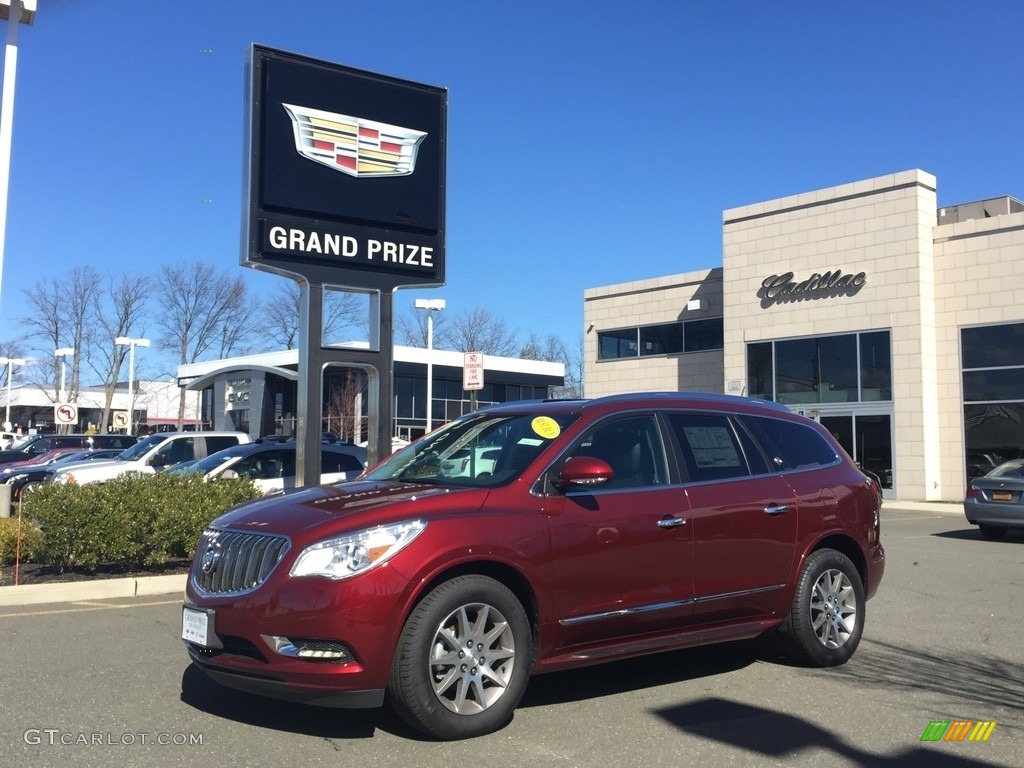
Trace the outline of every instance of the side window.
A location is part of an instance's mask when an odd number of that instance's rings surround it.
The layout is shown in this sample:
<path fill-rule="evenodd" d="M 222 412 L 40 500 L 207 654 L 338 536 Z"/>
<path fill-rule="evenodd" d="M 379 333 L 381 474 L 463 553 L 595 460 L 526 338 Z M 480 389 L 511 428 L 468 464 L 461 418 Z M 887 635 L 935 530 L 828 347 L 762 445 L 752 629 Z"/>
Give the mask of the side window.
<path fill-rule="evenodd" d="M 164 466 L 172 466 L 185 461 L 189 461 L 195 458 L 194 447 L 194 440 L 191 436 L 187 438 L 176 438 L 166 441 L 159 449 L 157 454 L 165 459 L 163 463 Z"/>
<path fill-rule="evenodd" d="M 742 449 L 728 417 L 724 414 L 675 412 L 669 412 L 667 417 L 679 444 L 690 482 L 701 482 L 748 477 L 750 472 Z"/>
<path fill-rule="evenodd" d="M 294 451 L 291 455 L 290 470 L 289 469 L 289 457 L 285 451 L 264 451 L 239 461 L 235 468 L 238 474 L 258 480 L 276 479 L 294 475 Z"/>
<path fill-rule="evenodd" d="M 639 488 L 662 485 L 668 482 L 665 454 L 657 423 L 653 415 L 646 414 L 602 422 L 586 434 L 574 448 L 569 451 L 568 456 L 592 456 L 603 460 L 610 465 L 613 471 L 613 478 L 599 489 Z"/>
<path fill-rule="evenodd" d="M 778 469 L 800 469 L 834 464 L 838 459 L 838 455 L 833 447 L 811 426 L 791 421 L 766 417 L 744 416 L 742 420 L 749 428 L 756 440 L 764 447 L 772 462 L 776 464 Z"/>

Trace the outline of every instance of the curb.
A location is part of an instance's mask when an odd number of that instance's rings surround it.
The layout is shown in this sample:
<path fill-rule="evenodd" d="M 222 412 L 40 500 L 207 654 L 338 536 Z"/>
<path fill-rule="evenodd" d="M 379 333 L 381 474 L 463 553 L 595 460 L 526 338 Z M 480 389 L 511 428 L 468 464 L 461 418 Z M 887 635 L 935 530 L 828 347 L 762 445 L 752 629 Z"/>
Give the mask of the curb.
<path fill-rule="evenodd" d="M 24 606 L 40 604 L 151 596 L 177 593 L 183 595 L 188 574 L 172 574 L 174 575 L 99 580 L 10 586 L 0 587 L 0 607 Z"/>

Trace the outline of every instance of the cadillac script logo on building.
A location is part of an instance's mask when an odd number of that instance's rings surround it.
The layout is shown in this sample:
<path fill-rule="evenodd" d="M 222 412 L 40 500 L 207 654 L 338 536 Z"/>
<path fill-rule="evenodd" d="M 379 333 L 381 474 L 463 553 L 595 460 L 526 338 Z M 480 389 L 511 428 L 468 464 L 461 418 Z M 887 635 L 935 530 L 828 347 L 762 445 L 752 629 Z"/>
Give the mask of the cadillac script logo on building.
<path fill-rule="evenodd" d="M 355 177 L 384 177 L 409 175 L 414 172 L 418 148 L 428 133 L 356 117 L 282 103 L 292 121 L 296 147 L 299 154 L 316 162 Z"/>

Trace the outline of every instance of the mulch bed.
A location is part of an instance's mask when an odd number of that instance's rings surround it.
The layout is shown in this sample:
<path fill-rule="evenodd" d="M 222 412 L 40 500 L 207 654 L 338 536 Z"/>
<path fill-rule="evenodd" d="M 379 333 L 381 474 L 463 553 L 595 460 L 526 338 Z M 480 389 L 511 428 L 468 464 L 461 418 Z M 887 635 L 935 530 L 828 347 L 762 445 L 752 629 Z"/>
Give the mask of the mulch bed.
<path fill-rule="evenodd" d="M 52 566 L 23 562 L 18 570 L 18 585 L 71 582 L 119 578 L 183 574 L 188 572 L 191 562 L 187 559 L 178 559 L 155 565 L 130 568 L 117 564 L 101 565 L 91 569 L 76 567 L 67 568 L 62 571 Z M 0 587 L 15 584 L 15 566 L 0 566 Z"/>

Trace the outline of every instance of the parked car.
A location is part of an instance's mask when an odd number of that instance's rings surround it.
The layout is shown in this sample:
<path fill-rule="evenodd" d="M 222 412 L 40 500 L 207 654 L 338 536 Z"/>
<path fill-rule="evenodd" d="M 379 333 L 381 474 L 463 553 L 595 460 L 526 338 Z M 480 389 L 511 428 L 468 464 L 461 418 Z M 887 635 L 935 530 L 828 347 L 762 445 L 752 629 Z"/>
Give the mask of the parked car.
<path fill-rule="evenodd" d="M 881 493 L 821 426 L 778 405 L 736 397 L 651 392 L 585 401 L 520 402 L 493 406 L 461 417 L 384 460 L 355 481 L 270 496 L 239 506 L 214 520 L 201 536 L 186 589 L 181 634 L 192 662 L 220 684 L 271 697 L 329 706 L 372 707 L 388 701 L 406 721 L 435 738 L 458 739 L 492 732 L 509 722 L 532 674 L 779 631 L 796 659 L 815 666 L 841 665 L 855 652 L 864 630 L 865 601 L 876 593 L 885 567 L 879 528 Z M 451 473 L 451 456 L 484 444 L 501 450 L 490 474 Z"/>
<path fill-rule="evenodd" d="M 46 435 L 29 435 L 19 440 L 7 450 L 0 451 L 0 465 L 16 461 L 22 461 L 33 458 L 48 451 L 59 448 L 87 449 L 92 448 L 115 448 L 126 449 L 137 442 L 135 437 L 121 434 L 79 434 L 59 435 L 50 434 Z"/>
<path fill-rule="evenodd" d="M 122 453 L 118 448 L 74 451 L 61 453 L 50 461 L 39 463 L 24 463 L 8 464 L 0 468 L 0 483 L 5 483 L 11 486 L 12 501 L 17 501 L 50 479 L 58 469 L 67 464 L 110 459 Z"/>
<path fill-rule="evenodd" d="M 964 503 L 965 516 L 970 524 L 977 525 L 984 536 L 995 539 L 1003 538 L 1008 529 L 1024 530 L 1024 457 L 1005 462 L 992 470 L 982 477 L 971 480 L 967 486 Z"/>
<path fill-rule="evenodd" d="M 189 462 L 169 470 L 170 473 L 197 473 L 209 479 L 243 476 L 250 477 L 264 493 L 295 488 L 296 458 L 296 442 L 267 442 L 238 445 L 217 452 L 197 461 Z M 320 483 L 332 483 L 358 477 L 365 469 L 366 455 L 365 450 L 347 443 L 334 442 L 321 445 Z"/>
<path fill-rule="evenodd" d="M 106 481 L 127 473 L 152 473 L 170 468 L 182 462 L 202 458 L 230 446 L 251 442 L 250 436 L 242 432 L 224 431 L 153 433 L 110 460 L 76 463 L 61 468 L 54 475 L 51 481 L 83 484 Z"/>

